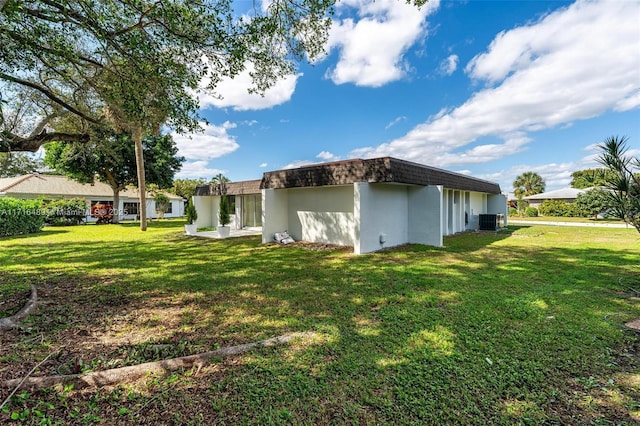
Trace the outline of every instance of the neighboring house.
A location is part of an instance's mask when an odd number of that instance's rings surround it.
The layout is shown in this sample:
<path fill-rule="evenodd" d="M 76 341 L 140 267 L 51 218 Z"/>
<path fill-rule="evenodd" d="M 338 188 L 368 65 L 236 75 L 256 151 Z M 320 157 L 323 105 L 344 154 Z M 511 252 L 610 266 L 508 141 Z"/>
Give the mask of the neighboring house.
<path fill-rule="evenodd" d="M 90 222 L 97 221 L 91 215 L 92 207 L 98 204 L 106 205 L 111 209 L 118 212 L 120 219 L 134 219 L 138 218 L 139 204 L 138 198 L 139 194 L 136 188 L 119 191 L 119 206 L 113 207 L 113 192 L 110 186 L 101 182 L 95 182 L 95 184 L 83 184 L 64 176 L 40 174 L 30 174 L 11 178 L 0 178 L 0 197 L 4 196 L 22 199 L 41 199 L 45 200 L 79 198 L 85 199 L 87 203 L 87 209 L 86 220 Z M 176 195 L 167 193 L 170 203 L 164 217 L 179 217 L 184 215 L 184 199 Z M 155 203 L 151 195 L 147 193 L 147 217 L 156 219 Z"/>
<path fill-rule="evenodd" d="M 523 197 L 523 200 L 525 200 L 529 203 L 529 207 L 539 208 L 542 203 L 546 200 L 555 200 L 564 202 L 571 203 L 575 202 L 577 197 L 581 194 L 594 188 L 576 189 L 578 188 L 565 188 L 556 190 L 533 195 L 531 196 Z"/>
<path fill-rule="evenodd" d="M 296 240 L 352 246 L 357 255 L 407 243 L 415 243 L 442 246 L 443 236 L 467 230 L 479 229 L 479 214 L 501 214 L 506 225 L 507 202 L 498 184 L 460 174 L 389 157 L 364 160 L 360 159 L 312 165 L 293 169 L 281 170 L 264 173 L 262 180 L 227 184 L 227 192 L 235 201 L 235 227 L 262 226 L 262 242 L 272 241 L 275 232 L 287 231 Z M 216 185 L 198 186 L 194 200 L 198 215 L 197 226 L 217 226 L 217 211 L 220 197 Z"/>

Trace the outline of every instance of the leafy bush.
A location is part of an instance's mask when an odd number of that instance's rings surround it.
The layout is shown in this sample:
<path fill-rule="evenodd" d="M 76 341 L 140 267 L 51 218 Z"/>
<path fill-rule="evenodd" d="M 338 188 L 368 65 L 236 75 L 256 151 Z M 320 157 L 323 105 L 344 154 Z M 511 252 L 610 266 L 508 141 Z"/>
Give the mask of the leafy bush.
<path fill-rule="evenodd" d="M 599 214 L 606 211 L 612 207 L 611 194 L 607 191 L 600 189 L 592 189 L 581 194 L 580 193 L 576 199 L 575 206 L 578 209 L 582 216 L 588 217 L 592 216 L 595 217 Z"/>
<path fill-rule="evenodd" d="M 47 225 L 60 226 L 77 225 L 83 222 L 86 216 L 87 210 L 87 205 L 86 200 L 79 198 L 75 198 L 71 199 L 63 199 L 50 201 L 43 206 L 44 213 L 44 220 Z"/>
<path fill-rule="evenodd" d="M 563 201 L 557 200 L 546 200 L 540 205 L 539 210 L 540 214 L 544 216 L 557 217 L 578 217 L 582 216 L 578 208 L 572 203 L 568 203 Z"/>
<path fill-rule="evenodd" d="M 41 202 L 37 200 L 22 200 L 9 197 L 0 197 L 0 236 L 8 236 L 35 233 L 40 232 L 44 225 L 44 216 L 41 207 Z"/>
<path fill-rule="evenodd" d="M 191 199 L 189 199 L 188 203 L 185 209 L 185 213 L 187 222 L 190 224 L 194 224 L 197 219 L 198 215 L 197 216 L 197 211 Z"/>
<path fill-rule="evenodd" d="M 525 211 L 525 215 L 528 217 L 537 217 L 538 215 L 538 209 L 534 207 L 527 207 Z"/>
<path fill-rule="evenodd" d="M 518 210 L 515 208 L 511 207 L 508 212 L 508 216 L 517 216 L 518 214 Z"/>
<path fill-rule="evenodd" d="M 229 203 L 228 199 L 226 195 L 222 195 L 220 199 L 219 212 L 219 220 L 220 226 L 227 226 L 230 222 L 230 212 Z"/>

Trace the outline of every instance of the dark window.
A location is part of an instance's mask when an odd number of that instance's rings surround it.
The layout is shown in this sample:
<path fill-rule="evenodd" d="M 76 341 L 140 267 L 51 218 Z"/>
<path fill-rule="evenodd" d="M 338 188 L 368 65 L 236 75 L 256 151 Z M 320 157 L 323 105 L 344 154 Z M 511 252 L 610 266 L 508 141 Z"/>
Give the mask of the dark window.
<path fill-rule="evenodd" d="M 139 213 L 139 203 L 137 202 L 124 202 L 123 205 L 123 210 L 124 210 L 123 214 L 130 215 L 138 215 Z"/>

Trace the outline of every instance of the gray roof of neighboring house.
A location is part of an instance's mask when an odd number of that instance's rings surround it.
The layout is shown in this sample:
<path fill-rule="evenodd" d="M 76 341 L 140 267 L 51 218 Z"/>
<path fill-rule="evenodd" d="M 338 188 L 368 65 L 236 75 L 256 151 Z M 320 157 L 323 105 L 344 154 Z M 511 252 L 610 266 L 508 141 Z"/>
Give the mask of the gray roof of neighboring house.
<path fill-rule="evenodd" d="M 522 198 L 525 200 L 535 200 L 558 199 L 575 199 L 578 195 L 587 191 L 592 188 L 579 189 L 577 188 L 563 188 L 557 190 L 546 192 L 525 197 Z"/>
<path fill-rule="evenodd" d="M 274 189 L 312 187 L 352 184 L 356 182 L 383 183 L 399 183 L 426 186 L 431 185 L 441 185 L 446 188 L 500 194 L 501 190 L 498 184 L 484 180 L 471 177 L 465 175 L 390 157 L 370 159 L 358 159 L 310 165 L 292 169 L 285 169 L 263 173 L 263 180 L 257 180 L 227 183 L 227 195 L 253 194 L 259 193 L 261 189 Z M 195 196 L 221 195 L 218 186 L 214 184 L 197 186 Z"/>
<path fill-rule="evenodd" d="M 113 192 L 110 186 L 104 183 L 96 181 L 94 184 L 82 184 L 65 176 L 40 174 L 36 173 L 9 178 L 0 178 L 0 194 L 4 194 L 10 196 L 14 195 L 49 196 L 92 198 L 113 197 Z M 138 198 L 138 192 L 137 188 L 129 188 L 120 192 L 120 197 L 125 198 Z M 172 200 L 182 200 L 182 197 L 168 193 L 164 193 Z"/>
<path fill-rule="evenodd" d="M 328 163 L 310 165 L 298 168 L 281 170 L 263 173 L 262 188 L 273 188 L 271 189 L 353 184 L 357 182 L 382 183 L 400 183 L 425 186 L 430 185 L 441 185 L 449 189 L 467 190 L 497 194 L 501 193 L 499 184 L 453 172 L 390 157 L 369 159 L 357 159 Z"/>

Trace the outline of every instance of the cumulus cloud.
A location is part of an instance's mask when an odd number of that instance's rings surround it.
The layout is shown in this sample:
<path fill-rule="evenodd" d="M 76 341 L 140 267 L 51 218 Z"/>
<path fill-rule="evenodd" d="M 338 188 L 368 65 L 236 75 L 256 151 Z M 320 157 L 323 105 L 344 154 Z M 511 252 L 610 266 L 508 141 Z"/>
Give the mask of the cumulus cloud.
<path fill-rule="evenodd" d="M 175 141 L 179 151 L 179 155 L 184 155 L 187 159 L 198 160 L 207 160 L 220 157 L 229 154 L 240 147 L 233 136 L 229 135 L 227 131 L 236 127 L 236 124 L 228 121 L 219 126 L 203 123 L 199 123 L 205 132 L 185 135 L 175 133 L 171 135 Z"/>
<path fill-rule="evenodd" d="M 327 71 L 326 76 L 336 84 L 353 83 L 360 86 L 378 87 L 401 78 L 406 74 L 409 67 L 403 56 L 410 47 L 426 34 L 426 16 L 438 8 L 439 0 L 431 1 L 421 8 L 395 0 L 378 0 L 374 2 L 359 0 L 343 0 L 336 5 L 340 13 L 356 9 L 358 18 L 348 17 L 336 19 L 331 27 L 328 49 L 340 49 L 338 64 Z"/>
<path fill-rule="evenodd" d="M 336 161 L 340 160 L 340 157 L 330 152 L 326 151 L 321 151 L 320 153 L 316 155 L 316 157 L 325 161 Z"/>
<path fill-rule="evenodd" d="M 539 130 L 568 125 L 575 121 L 595 117 L 609 111 L 623 111 L 640 107 L 640 80 L 637 73 L 640 68 L 640 28 L 637 20 L 640 13 L 640 2 L 605 2 L 579 1 L 566 8 L 560 9 L 531 24 L 498 34 L 486 51 L 474 58 L 465 69 L 471 78 L 485 85 L 460 106 L 445 110 L 414 128 L 401 138 L 378 146 L 355 149 L 350 155 L 369 157 L 390 155 L 443 167 L 489 161 L 521 151 L 531 139 L 529 134 Z M 482 143 L 484 138 L 499 139 L 498 143 Z"/>
<path fill-rule="evenodd" d="M 267 109 L 288 102 L 291 98 L 295 90 L 298 78 L 303 74 L 289 75 L 277 81 L 274 86 L 269 89 L 262 95 L 254 93 L 249 93 L 247 90 L 253 86 L 252 78 L 250 74 L 254 69 L 253 65 L 247 64 L 245 70 L 234 78 L 226 78 L 219 82 L 215 89 L 215 94 L 202 89 L 198 96 L 202 110 L 212 106 L 219 108 L 232 108 L 237 111 L 254 110 Z M 202 81 L 201 87 L 206 87 L 210 82 L 209 78 Z"/>
<path fill-rule="evenodd" d="M 457 55 L 453 54 L 441 62 L 439 69 L 441 74 L 446 75 L 452 75 L 456 70 L 458 66 L 459 58 Z"/>
<path fill-rule="evenodd" d="M 296 160 L 282 167 L 282 169 L 292 169 L 301 167 L 318 163 L 313 161 L 307 160 Z"/>
<path fill-rule="evenodd" d="M 268 165 L 268 163 L 264 162 L 260 164 L 259 167 L 262 168 L 266 168 Z"/>
<path fill-rule="evenodd" d="M 195 161 L 187 162 L 183 163 L 182 168 L 180 172 L 176 174 L 176 178 L 205 178 L 212 177 L 219 174 L 224 172 L 223 171 L 215 168 L 210 168 L 207 161 L 201 160 L 199 161 Z"/>

